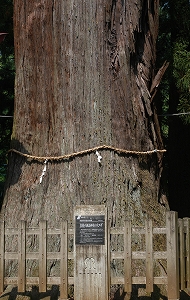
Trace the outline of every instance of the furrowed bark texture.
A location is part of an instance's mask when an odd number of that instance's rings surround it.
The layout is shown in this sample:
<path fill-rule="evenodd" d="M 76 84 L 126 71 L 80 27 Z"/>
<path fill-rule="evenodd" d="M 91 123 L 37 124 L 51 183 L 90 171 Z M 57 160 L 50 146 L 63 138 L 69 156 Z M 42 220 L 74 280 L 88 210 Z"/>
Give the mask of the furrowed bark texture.
<path fill-rule="evenodd" d="M 158 1 L 144 0 L 100 0 L 84 1 L 62 0 L 14 0 L 14 20 L 16 72 L 14 124 L 11 147 L 25 153 L 38 156 L 54 156 L 68 154 L 105 144 L 124 149 L 142 151 L 163 148 L 151 101 L 150 89 L 154 76 L 157 30 L 158 32 Z M 61 217 L 72 222 L 74 205 L 83 204 L 107 204 L 108 214 L 113 226 L 122 225 L 127 216 L 136 224 L 142 224 L 146 214 L 152 217 L 156 223 L 161 223 L 165 212 L 165 207 L 159 203 L 162 199 L 160 181 L 162 166 L 162 154 L 144 155 L 121 155 L 109 150 L 99 150 L 102 157 L 101 163 L 98 163 L 96 152 L 78 156 L 72 159 L 55 162 L 48 161 L 43 177 L 41 177 L 45 164 L 35 161 L 30 161 L 14 153 L 10 154 L 6 193 L 2 210 L 5 219 L 10 226 L 16 226 L 19 219 L 25 219 L 31 227 L 36 225 L 40 219 L 47 219 L 49 226 L 54 227 L 58 225 Z"/>

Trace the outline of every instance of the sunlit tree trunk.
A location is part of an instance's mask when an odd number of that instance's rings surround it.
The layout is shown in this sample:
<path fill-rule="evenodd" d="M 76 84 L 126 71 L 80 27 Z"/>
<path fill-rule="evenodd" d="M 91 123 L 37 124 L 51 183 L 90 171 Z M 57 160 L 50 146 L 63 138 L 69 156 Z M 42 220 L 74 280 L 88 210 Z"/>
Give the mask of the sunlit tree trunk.
<path fill-rule="evenodd" d="M 57 1 L 49 0 L 14 0 L 14 20 L 16 72 L 14 125 L 13 129 L 11 147 L 21 152 L 36 156 L 51 157 L 62 156 L 102 145 L 106 145 L 125 150 L 146 151 L 163 148 L 159 127 L 153 105 L 152 97 L 154 89 L 156 41 L 158 29 L 158 1 L 100 0 L 85 1 L 61 0 Z M 145 155 L 119 153 L 110 149 L 99 149 L 98 153 L 103 157 L 100 163 L 95 151 L 74 156 L 70 159 L 43 161 L 28 159 L 11 151 L 9 158 L 9 166 L 6 192 L 2 212 L 7 223 L 15 227 L 20 219 L 27 220 L 29 226 L 35 226 L 41 218 L 48 220 L 48 225 L 54 227 L 59 225 L 60 218 L 67 219 L 72 223 L 74 206 L 82 204 L 105 204 L 108 208 L 108 214 L 113 226 L 122 225 L 127 216 L 136 224 L 142 224 L 146 215 L 152 217 L 157 224 L 162 222 L 165 212 L 163 191 L 160 185 L 163 153 L 143 154 Z M 44 165 L 46 169 L 43 175 Z"/>

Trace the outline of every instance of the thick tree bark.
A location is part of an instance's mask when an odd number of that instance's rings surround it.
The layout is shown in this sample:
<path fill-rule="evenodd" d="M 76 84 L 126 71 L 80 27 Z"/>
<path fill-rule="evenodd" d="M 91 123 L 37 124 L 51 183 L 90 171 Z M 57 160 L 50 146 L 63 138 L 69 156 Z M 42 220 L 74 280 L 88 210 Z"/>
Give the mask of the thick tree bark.
<path fill-rule="evenodd" d="M 163 148 L 158 126 L 154 121 L 154 112 L 152 107 L 150 90 L 154 77 L 156 42 L 158 27 L 158 1 L 128 0 L 103 0 L 82 1 L 62 0 L 58 1 L 48 0 L 14 0 L 15 61 L 16 65 L 15 101 L 14 125 L 11 148 L 36 156 L 60 156 L 102 145 L 110 145 L 114 147 L 128 150 L 145 151 Z M 15 227 L 20 219 L 26 219 L 30 226 L 36 225 L 41 218 L 48 220 L 49 226 L 56 227 L 61 217 L 72 222 L 74 205 L 83 204 L 107 204 L 108 214 L 113 226 L 122 225 L 125 218 L 130 216 L 135 224 L 143 223 L 146 214 L 152 217 L 156 223 L 161 223 L 166 209 L 161 203 L 162 199 L 160 181 L 162 169 L 162 154 L 129 155 L 119 154 L 109 149 L 99 150 L 102 160 L 99 164 L 95 152 L 77 156 L 71 159 L 47 162 L 45 175 L 41 177 L 44 164 L 35 160 L 29 160 L 18 154 L 10 153 L 7 186 L 2 212 L 8 224 Z"/>

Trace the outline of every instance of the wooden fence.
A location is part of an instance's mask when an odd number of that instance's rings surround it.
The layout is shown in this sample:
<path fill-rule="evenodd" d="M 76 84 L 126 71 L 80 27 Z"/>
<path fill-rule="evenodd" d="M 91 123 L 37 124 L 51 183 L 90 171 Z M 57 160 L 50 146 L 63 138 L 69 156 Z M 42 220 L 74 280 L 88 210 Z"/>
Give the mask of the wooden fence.
<path fill-rule="evenodd" d="M 168 299 L 179 299 L 179 289 L 190 288 L 190 219 L 177 219 L 177 212 L 168 212 L 166 215 L 166 226 L 162 228 L 153 228 L 151 220 L 146 220 L 144 227 L 132 227 L 131 222 L 126 220 L 123 228 L 110 228 L 108 225 L 108 235 L 124 235 L 124 251 L 120 252 L 114 251 L 110 251 L 110 247 L 108 244 L 108 261 L 117 260 L 124 260 L 124 275 L 119 277 L 111 277 L 110 262 L 108 268 L 108 276 L 109 280 L 108 287 L 112 284 L 123 284 L 125 293 L 132 293 L 132 284 L 146 285 L 146 291 L 149 293 L 153 292 L 153 285 L 166 284 L 168 288 Z M 26 221 L 21 221 L 18 229 L 5 228 L 5 221 L 1 221 L 0 226 L 0 294 L 4 291 L 4 287 L 9 284 L 18 285 L 18 292 L 25 292 L 27 285 L 39 285 L 39 292 L 45 292 L 47 285 L 60 285 L 60 299 L 68 299 L 68 284 L 74 284 L 74 277 L 68 277 L 68 259 L 74 259 L 74 253 L 68 251 L 68 236 L 74 234 L 74 229 L 68 229 L 67 222 L 62 220 L 60 229 L 48 229 L 46 221 L 41 221 L 38 228 L 26 228 Z M 47 259 L 60 260 L 60 277 L 47 277 Z M 18 260 L 18 277 L 5 277 L 5 260 Z M 47 239 L 48 235 L 60 235 L 60 252 L 47 252 Z M 12 235 L 18 235 L 18 253 L 5 252 L 5 247 L 6 237 Z M 39 272 L 38 277 L 26 277 L 26 264 L 28 260 L 39 260 Z M 134 277 L 132 273 L 132 260 L 144 260 L 146 267 L 146 274 L 143 276 L 138 276 Z M 26 252 L 26 243 L 28 235 L 39 235 L 39 247 L 38 252 Z M 153 268 L 154 260 L 161 260 L 163 259 L 167 261 L 165 276 L 155 277 L 153 273 Z M 144 251 L 132 251 L 133 234 L 144 235 L 146 248 Z M 165 235 L 166 239 L 166 251 L 156 251 L 153 246 L 153 236 L 156 235 Z"/>
<path fill-rule="evenodd" d="M 190 218 L 185 218 L 183 219 L 178 219 L 178 223 L 179 241 L 179 264 L 180 268 L 179 272 L 180 276 L 180 290 L 184 290 L 186 288 L 190 289 Z"/>

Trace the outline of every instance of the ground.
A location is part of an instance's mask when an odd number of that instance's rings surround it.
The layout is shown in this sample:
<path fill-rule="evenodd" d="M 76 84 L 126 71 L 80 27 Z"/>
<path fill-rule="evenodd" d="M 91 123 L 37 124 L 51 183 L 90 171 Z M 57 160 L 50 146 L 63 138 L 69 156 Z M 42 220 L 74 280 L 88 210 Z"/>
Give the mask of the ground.
<path fill-rule="evenodd" d="M 9 285 L 3 294 L 0 298 L 2 300 L 42 300 L 40 299 L 47 300 L 59 300 L 59 288 L 58 286 L 54 286 L 45 293 L 39 293 L 39 292 L 37 287 L 33 287 L 30 291 L 26 292 L 25 294 L 17 293 L 17 288 Z M 153 295 L 149 297 L 147 296 L 143 296 L 137 297 L 135 296 L 128 299 L 132 300 L 160 300 L 154 295 Z M 190 289 L 186 289 L 185 291 L 181 291 L 180 294 L 180 300 L 190 300 Z M 118 290 L 117 297 L 112 300 L 125 300 L 121 292 L 120 294 L 120 290 Z M 166 297 L 161 297 L 160 299 L 164 300 L 168 299 Z M 69 299 L 72 300 L 74 299 Z"/>

